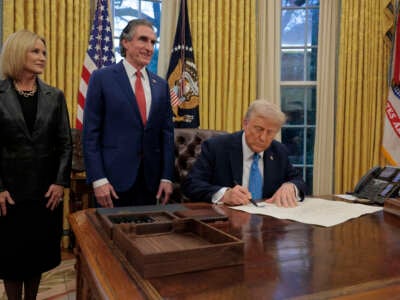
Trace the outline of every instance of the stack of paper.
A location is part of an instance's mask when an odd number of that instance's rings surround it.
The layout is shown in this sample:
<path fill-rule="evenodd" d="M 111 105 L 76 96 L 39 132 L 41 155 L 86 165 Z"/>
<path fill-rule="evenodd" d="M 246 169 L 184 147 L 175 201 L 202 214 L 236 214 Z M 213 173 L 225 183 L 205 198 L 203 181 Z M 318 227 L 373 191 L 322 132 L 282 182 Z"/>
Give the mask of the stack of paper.
<path fill-rule="evenodd" d="M 251 204 L 233 207 L 230 208 L 247 212 L 253 214 L 259 214 L 266 215 L 281 219 L 286 219 L 296 221 L 303 223 L 319 225 L 327 227 L 339 224 L 353 218 L 356 218 L 364 214 L 374 213 L 383 209 L 382 207 L 371 206 L 362 204 L 348 203 L 341 201 L 333 201 L 317 198 L 305 198 L 303 202 L 299 202 L 297 207 L 290 208 L 278 207 L 274 204 L 262 202 L 263 206 L 257 207 Z"/>

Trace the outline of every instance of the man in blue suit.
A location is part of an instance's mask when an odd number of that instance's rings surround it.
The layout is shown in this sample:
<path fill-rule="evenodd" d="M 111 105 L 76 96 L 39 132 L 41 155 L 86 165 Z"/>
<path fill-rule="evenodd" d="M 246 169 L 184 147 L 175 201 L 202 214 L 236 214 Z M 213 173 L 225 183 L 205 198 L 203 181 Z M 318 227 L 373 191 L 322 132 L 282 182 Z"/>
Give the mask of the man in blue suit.
<path fill-rule="evenodd" d="M 228 205 L 240 205 L 249 203 L 250 199 L 274 203 L 278 206 L 289 207 L 296 206 L 298 200 L 303 199 L 306 192 L 306 185 L 299 174 L 289 161 L 287 149 L 280 142 L 273 140 L 287 119 L 279 107 L 265 100 L 255 100 L 249 107 L 243 122 L 243 131 L 232 133 L 211 138 L 203 142 L 200 156 L 196 161 L 182 186 L 184 193 L 193 201 L 207 201 L 215 203 L 224 203 Z"/>
<path fill-rule="evenodd" d="M 151 23 L 146 20 L 131 20 L 122 32 L 120 38 L 121 55 L 126 59 L 117 64 L 97 70 L 91 75 L 85 104 L 83 128 L 83 142 L 86 171 L 88 182 L 93 184 L 95 196 L 99 205 L 105 207 L 155 204 L 157 199 L 161 199 L 163 204 L 167 202 L 172 192 L 172 185 L 174 154 L 174 132 L 168 84 L 165 80 L 145 69 L 152 59 L 156 37 Z"/>

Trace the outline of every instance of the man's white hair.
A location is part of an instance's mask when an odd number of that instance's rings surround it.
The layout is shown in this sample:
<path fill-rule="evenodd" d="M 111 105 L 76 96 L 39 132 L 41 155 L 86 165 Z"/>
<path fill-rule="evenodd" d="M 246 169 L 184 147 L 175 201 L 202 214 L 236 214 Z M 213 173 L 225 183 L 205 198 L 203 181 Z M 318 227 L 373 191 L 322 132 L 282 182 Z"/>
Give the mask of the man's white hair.
<path fill-rule="evenodd" d="M 245 120 L 249 120 L 251 117 L 256 116 L 260 116 L 275 122 L 281 126 L 286 122 L 286 116 L 281 110 L 279 106 L 265 99 L 257 99 L 252 102 L 249 107 L 245 115 Z"/>

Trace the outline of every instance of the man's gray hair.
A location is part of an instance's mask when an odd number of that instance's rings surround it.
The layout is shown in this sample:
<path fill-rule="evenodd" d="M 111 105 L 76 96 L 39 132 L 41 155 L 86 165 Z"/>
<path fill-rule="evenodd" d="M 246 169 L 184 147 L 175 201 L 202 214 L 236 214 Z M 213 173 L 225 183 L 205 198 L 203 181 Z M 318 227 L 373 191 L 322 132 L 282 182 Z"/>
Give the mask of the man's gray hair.
<path fill-rule="evenodd" d="M 263 99 L 257 99 L 251 103 L 245 115 L 245 119 L 248 120 L 252 117 L 255 116 L 260 116 L 268 119 L 275 122 L 281 126 L 286 122 L 286 116 L 281 110 L 279 106 L 267 100 Z"/>

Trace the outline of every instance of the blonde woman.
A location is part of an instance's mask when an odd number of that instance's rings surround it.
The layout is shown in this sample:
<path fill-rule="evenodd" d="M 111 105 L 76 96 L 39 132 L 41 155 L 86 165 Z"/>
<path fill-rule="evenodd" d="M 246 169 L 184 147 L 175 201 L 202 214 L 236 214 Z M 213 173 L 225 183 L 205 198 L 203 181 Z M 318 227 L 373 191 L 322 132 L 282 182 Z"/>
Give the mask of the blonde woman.
<path fill-rule="evenodd" d="M 64 187 L 69 185 L 71 159 L 72 150 L 69 119 L 64 94 L 59 90 L 44 83 L 38 76 L 43 73 L 47 59 L 45 39 L 32 32 L 21 30 L 10 35 L 3 46 L 0 61 L 1 74 L 0 87 L 0 235 L 1 242 L 0 251 L 0 277 L 4 282 L 8 299 L 22 299 L 22 290 L 24 289 L 24 299 L 36 299 L 38 289 L 42 273 L 55 267 L 61 262 L 60 243 L 62 232 L 62 201 Z"/>

